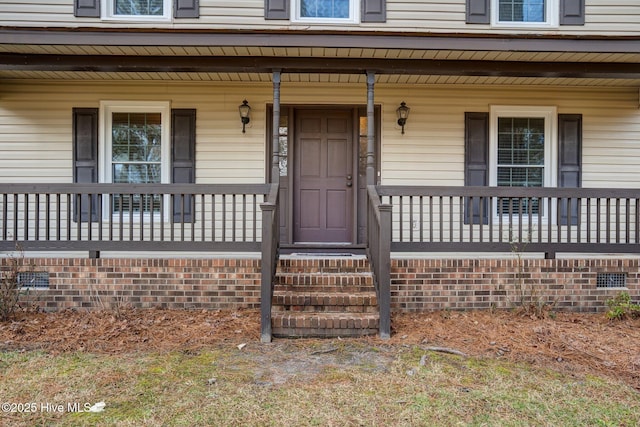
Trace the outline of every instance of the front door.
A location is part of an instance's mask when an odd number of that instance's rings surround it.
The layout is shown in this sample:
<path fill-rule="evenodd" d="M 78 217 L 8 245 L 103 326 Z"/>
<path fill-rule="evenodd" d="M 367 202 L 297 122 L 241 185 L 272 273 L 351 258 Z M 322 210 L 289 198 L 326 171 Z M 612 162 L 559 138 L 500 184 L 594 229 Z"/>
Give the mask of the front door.
<path fill-rule="evenodd" d="M 294 228 L 293 232 L 294 242 L 349 243 L 353 241 L 354 178 L 353 171 L 353 131 L 353 114 L 352 110 L 298 109 L 295 113 L 295 145 L 293 211 Z"/>

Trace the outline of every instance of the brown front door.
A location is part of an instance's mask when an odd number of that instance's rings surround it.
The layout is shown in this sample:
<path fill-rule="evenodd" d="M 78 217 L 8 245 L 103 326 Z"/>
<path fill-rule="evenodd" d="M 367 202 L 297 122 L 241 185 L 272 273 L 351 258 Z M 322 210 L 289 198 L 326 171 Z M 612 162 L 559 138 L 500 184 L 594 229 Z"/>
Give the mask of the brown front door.
<path fill-rule="evenodd" d="M 294 242 L 350 243 L 353 239 L 353 206 L 354 198 L 353 151 L 353 114 L 351 110 L 300 109 L 295 114 L 294 209 Z"/>

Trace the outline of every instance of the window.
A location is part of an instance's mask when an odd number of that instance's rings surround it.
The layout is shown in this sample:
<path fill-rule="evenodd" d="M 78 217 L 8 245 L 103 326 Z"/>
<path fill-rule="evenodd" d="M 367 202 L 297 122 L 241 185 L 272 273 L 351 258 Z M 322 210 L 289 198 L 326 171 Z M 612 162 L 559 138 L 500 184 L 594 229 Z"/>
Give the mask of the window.
<path fill-rule="evenodd" d="M 490 144 L 490 185 L 508 187 L 548 187 L 556 185 L 556 165 L 557 139 L 555 135 L 556 123 L 555 107 L 492 106 L 491 111 Z M 508 199 L 495 206 L 496 214 L 523 213 L 544 214 L 544 206 L 540 206 L 540 201 L 525 199 Z"/>
<path fill-rule="evenodd" d="M 104 19 L 141 21 L 146 20 L 171 20 L 171 0 L 103 0 L 102 9 L 104 12 Z"/>
<path fill-rule="evenodd" d="M 104 101 L 101 106 L 103 118 L 102 144 L 103 148 L 101 152 L 104 166 L 102 169 L 101 182 L 141 184 L 148 183 L 169 183 L 169 115 L 170 109 L 168 103 L 143 102 L 114 102 Z M 161 204 L 160 196 L 116 196 L 112 200 L 110 212 L 114 213 L 123 212 L 159 212 Z"/>
<path fill-rule="evenodd" d="M 337 23 L 359 23 L 359 2 L 355 0 L 292 0 L 293 12 L 293 22 Z"/>
<path fill-rule="evenodd" d="M 492 0 L 492 23 L 494 26 L 517 27 L 543 27 L 545 26 L 554 27 L 558 25 L 558 15 L 559 13 L 557 0 Z"/>

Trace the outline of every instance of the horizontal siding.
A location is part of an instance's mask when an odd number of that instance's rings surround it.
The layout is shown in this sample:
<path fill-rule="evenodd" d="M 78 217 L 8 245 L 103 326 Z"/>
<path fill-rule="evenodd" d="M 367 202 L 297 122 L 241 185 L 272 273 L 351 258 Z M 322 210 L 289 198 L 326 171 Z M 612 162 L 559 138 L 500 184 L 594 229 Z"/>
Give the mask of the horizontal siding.
<path fill-rule="evenodd" d="M 104 21 L 93 18 L 74 18 L 73 13 L 73 0 L 55 0 L 23 1 L 14 0 L 9 2 L 0 2 L 0 26 L 30 26 L 128 28 L 135 27 L 146 28 L 213 29 L 288 29 L 306 30 L 310 28 L 321 30 L 335 30 L 364 31 L 379 30 L 408 32 L 513 33 L 543 33 L 585 35 L 639 35 L 638 24 L 640 24 L 640 4 L 635 0 L 595 0 L 587 1 L 586 10 L 586 26 L 564 26 L 554 29 L 536 29 L 531 31 L 492 29 L 487 25 L 466 25 L 465 20 L 465 0 L 387 0 L 387 22 L 379 24 L 365 24 L 349 26 L 341 25 L 299 25 L 291 24 L 286 21 L 264 19 L 263 0 L 244 0 L 234 1 L 200 0 L 200 19 L 180 19 L 165 23 L 140 23 Z"/>
<path fill-rule="evenodd" d="M 271 84 L 173 83 L 51 83 L 35 82 L 5 82 L 0 88 L 0 182 L 71 182 L 71 108 L 76 107 L 98 107 L 100 100 L 170 100 L 173 108 L 195 108 L 197 112 L 196 176 L 199 183 L 248 183 L 265 182 L 266 107 L 272 100 Z M 637 88 L 565 88 L 561 87 L 445 86 L 376 84 L 375 101 L 382 106 L 382 183 L 392 185 L 464 185 L 464 113 L 468 111 L 488 111 L 491 104 L 556 106 L 559 113 L 579 113 L 583 115 L 583 187 L 623 187 L 640 188 L 640 175 L 636 172 L 640 159 L 640 113 Z M 323 83 L 293 83 L 282 84 L 282 104 L 329 105 L 338 103 L 346 105 L 364 105 L 366 100 L 365 84 Z M 246 134 L 242 134 L 237 108 L 245 97 L 253 108 Z M 403 136 L 396 122 L 395 110 L 402 100 L 412 109 Z"/>

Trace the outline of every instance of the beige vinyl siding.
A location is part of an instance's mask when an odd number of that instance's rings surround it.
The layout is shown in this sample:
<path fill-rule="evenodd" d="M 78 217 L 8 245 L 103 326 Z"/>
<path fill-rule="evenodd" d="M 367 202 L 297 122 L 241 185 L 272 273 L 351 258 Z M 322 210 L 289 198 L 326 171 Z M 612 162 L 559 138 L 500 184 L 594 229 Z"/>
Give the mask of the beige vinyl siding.
<path fill-rule="evenodd" d="M 371 31 L 376 30 L 409 32 L 472 33 L 488 33 L 504 34 L 513 33 L 583 35 L 639 35 L 640 5 L 636 0 L 598 0 L 586 1 L 586 26 L 562 26 L 550 29 L 493 29 L 487 25 L 469 25 L 465 23 L 465 0 L 387 0 L 387 22 L 378 24 L 340 25 L 291 24 L 285 20 L 264 20 L 264 0 L 244 0 L 236 1 L 200 0 L 200 19 L 177 19 L 167 23 L 101 21 L 95 18 L 74 18 L 73 13 L 73 0 L 42 0 L 35 2 L 14 0 L 0 3 L 0 25 L 11 26 L 26 26 L 128 28 L 134 27 L 145 28 L 213 29 L 275 29 Z"/>
<path fill-rule="evenodd" d="M 145 100 L 171 101 L 171 108 L 193 108 L 197 109 L 196 180 L 200 183 L 260 183 L 265 181 L 264 151 L 265 131 L 265 108 L 271 94 L 268 86 L 254 87 L 250 85 L 237 86 L 185 84 L 85 83 L 44 83 L 12 84 L 5 82 L 0 89 L 0 182 L 72 182 L 72 107 L 98 107 L 100 100 Z M 253 108 L 252 120 L 246 134 L 242 134 L 237 108 L 246 95 Z"/>
<path fill-rule="evenodd" d="M 637 172 L 640 161 L 640 110 L 638 106 L 638 91 L 634 88 L 609 88 L 591 89 L 583 88 L 471 87 L 460 88 L 440 86 L 435 87 L 389 86 L 378 85 L 375 99 L 395 99 L 395 102 L 384 103 L 383 110 L 382 176 L 384 184 L 421 185 L 464 185 L 464 112 L 488 112 L 490 104 L 503 105 L 556 106 L 559 114 L 571 114 L 578 113 L 583 115 L 583 187 L 611 187 L 640 188 L 640 176 Z M 412 108 L 403 136 L 395 122 L 395 109 L 403 99 Z"/>
<path fill-rule="evenodd" d="M 4 82 L 0 89 L 0 182 L 72 182 L 71 111 L 72 107 L 98 107 L 100 100 L 146 100 L 171 101 L 171 108 L 193 108 L 197 109 L 196 152 L 196 179 L 198 183 L 255 183 L 265 181 L 266 105 L 272 102 L 272 84 L 250 83 L 242 85 L 218 83 L 146 83 L 31 82 Z M 382 105 L 381 177 L 384 184 L 429 185 L 464 185 L 464 113 L 468 111 L 489 111 L 489 105 L 523 105 L 556 106 L 559 113 L 583 114 L 583 187 L 640 187 L 640 113 L 637 88 L 587 88 L 537 87 L 426 85 L 402 85 L 376 84 L 375 102 Z M 282 84 L 282 104 L 325 105 L 366 105 L 366 86 L 362 84 L 330 83 L 293 83 Z M 251 119 L 246 134 L 242 134 L 237 107 L 246 97 L 252 108 Z M 402 100 L 412 109 L 403 136 L 396 123 L 395 110 Z"/>

